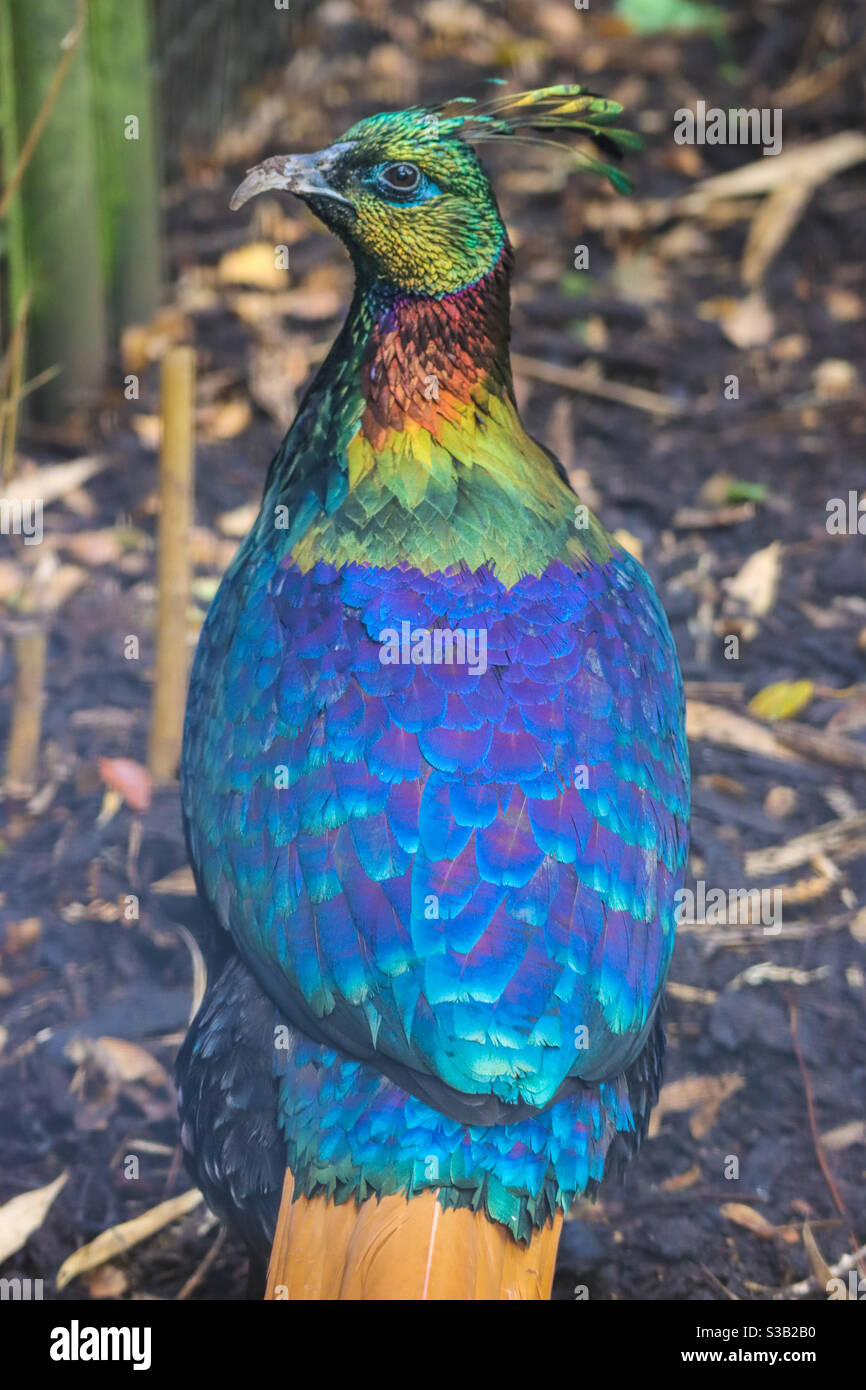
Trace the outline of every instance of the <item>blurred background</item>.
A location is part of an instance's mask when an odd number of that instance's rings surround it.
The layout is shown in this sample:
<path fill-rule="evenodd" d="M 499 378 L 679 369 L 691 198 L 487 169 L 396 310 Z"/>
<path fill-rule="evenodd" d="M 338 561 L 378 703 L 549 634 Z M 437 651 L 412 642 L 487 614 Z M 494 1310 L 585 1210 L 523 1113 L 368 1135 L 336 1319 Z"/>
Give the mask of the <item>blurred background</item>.
<path fill-rule="evenodd" d="M 682 923 L 670 978 L 667 1080 L 648 1141 L 625 1186 L 578 1208 L 565 1228 L 555 1296 L 603 1299 L 823 1298 L 827 1273 L 866 1242 L 866 362 L 865 10 L 853 0 L 739 0 L 720 6 L 681 0 L 507 0 L 276 0 L 81 0 L 0 0 L 0 1276 L 43 1280 L 45 1298 L 242 1298 L 246 1257 L 191 1191 L 180 1160 L 171 1065 L 205 978 L 175 782 L 183 682 L 196 635 L 223 571 L 255 514 L 268 462 L 341 321 L 352 288 L 348 258 L 299 203 L 271 197 L 231 215 L 227 200 L 248 165 L 275 153 L 320 149 L 364 114 L 461 95 L 482 96 L 491 77 L 521 88 L 577 81 L 621 102 L 646 145 L 627 162 L 637 191 L 622 198 L 549 150 L 483 148 L 517 252 L 512 329 L 517 393 L 527 426 L 560 456 L 582 497 L 649 567 L 670 616 L 686 677 L 694 782 L 691 882 L 696 921 Z M 783 153 L 764 157 L 758 145 L 676 143 L 676 112 L 698 106 L 782 111 Z M 771 890 L 772 932 L 754 904 L 712 920 L 710 890 Z M 173 485 L 195 510 L 160 508 Z M 134 1219 L 119 1241 L 100 1235 Z"/>

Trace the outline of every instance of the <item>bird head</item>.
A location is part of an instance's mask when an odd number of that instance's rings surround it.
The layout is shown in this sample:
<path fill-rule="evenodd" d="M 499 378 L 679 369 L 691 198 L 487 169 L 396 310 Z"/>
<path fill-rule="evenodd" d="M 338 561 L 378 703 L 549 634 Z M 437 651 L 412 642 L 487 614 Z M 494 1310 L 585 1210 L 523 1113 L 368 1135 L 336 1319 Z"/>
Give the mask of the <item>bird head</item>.
<path fill-rule="evenodd" d="M 576 132 L 587 136 L 609 156 L 640 142 L 632 133 L 611 127 L 623 108 L 574 86 L 560 86 L 512 95 L 500 95 L 485 104 L 462 98 L 435 108 L 414 107 L 400 112 L 379 114 L 358 122 L 333 144 L 314 154 L 273 156 L 250 170 L 230 201 L 235 209 L 260 192 L 283 189 L 303 199 L 320 219 L 345 242 L 361 274 L 407 293 L 442 296 L 476 282 L 498 262 L 508 240 L 490 183 L 472 146 L 482 141 L 507 139 L 561 145 L 546 132 Z M 606 175 L 619 190 L 628 191 L 630 184 L 616 168 L 584 153 L 580 163 Z"/>

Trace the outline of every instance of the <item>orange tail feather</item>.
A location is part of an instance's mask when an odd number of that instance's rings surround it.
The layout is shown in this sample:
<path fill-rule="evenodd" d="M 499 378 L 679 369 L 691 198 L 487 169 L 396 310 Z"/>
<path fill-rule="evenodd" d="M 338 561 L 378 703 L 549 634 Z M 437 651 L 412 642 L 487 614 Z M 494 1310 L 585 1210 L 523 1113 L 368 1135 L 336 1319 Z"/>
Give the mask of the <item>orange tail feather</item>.
<path fill-rule="evenodd" d="M 269 1268 L 266 1299 L 392 1301 L 549 1299 L 563 1216 L 536 1233 L 528 1245 L 518 1244 L 504 1227 L 489 1220 L 483 1212 L 442 1208 L 433 1193 L 368 1199 L 358 1207 L 352 1200 L 337 1207 L 323 1195 L 292 1201 L 294 1180 L 287 1169 Z"/>

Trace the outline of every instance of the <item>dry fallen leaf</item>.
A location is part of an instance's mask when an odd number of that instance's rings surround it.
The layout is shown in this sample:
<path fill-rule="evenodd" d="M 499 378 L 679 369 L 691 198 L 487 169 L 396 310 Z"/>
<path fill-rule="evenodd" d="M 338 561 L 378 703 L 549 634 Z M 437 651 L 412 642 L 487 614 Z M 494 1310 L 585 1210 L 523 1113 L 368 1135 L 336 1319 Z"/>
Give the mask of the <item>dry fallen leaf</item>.
<path fill-rule="evenodd" d="M 96 1068 L 110 1081 L 116 1083 L 129 1083 L 139 1081 L 154 1087 L 168 1085 L 170 1080 L 166 1069 L 148 1052 L 140 1046 L 125 1039 L 107 1036 L 94 1039 L 79 1035 L 71 1038 L 64 1049 L 64 1055 L 77 1064 L 87 1063 Z"/>
<path fill-rule="evenodd" d="M 775 604 L 781 573 L 781 547 L 779 541 L 773 541 L 770 545 L 752 554 L 745 562 L 735 576 L 723 583 L 728 596 L 742 604 L 751 616 L 759 617 L 768 613 Z"/>
<path fill-rule="evenodd" d="M 799 1231 L 793 1226 L 774 1226 L 763 1215 L 744 1203 L 731 1202 L 721 1205 L 721 1214 L 728 1220 L 748 1230 L 762 1239 L 781 1238 L 785 1243 L 792 1244 L 799 1242 Z"/>
<path fill-rule="evenodd" d="M 89 576 L 84 568 L 71 564 L 59 564 L 46 574 L 44 584 L 40 587 L 39 596 L 40 607 L 47 612 L 59 612 L 70 598 L 88 581 Z"/>
<path fill-rule="evenodd" d="M 0 1264 L 21 1249 L 33 1233 L 41 1227 L 54 1200 L 67 1181 L 69 1172 L 65 1171 L 49 1185 L 20 1194 L 0 1207 Z"/>
<path fill-rule="evenodd" d="M 795 789 L 787 785 L 777 784 L 770 788 L 764 800 L 763 807 L 765 814 L 778 819 L 786 818 L 796 809 L 798 802 L 798 796 Z"/>
<path fill-rule="evenodd" d="M 194 877 L 189 864 L 175 870 L 150 885 L 150 891 L 159 894 L 170 894 L 182 896 L 195 896 L 197 891 Z"/>
<path fill-rule="evenodd" d="M 203 439 L 207 442 L 219 441 L 235 437 L 245 431 L 250 425 L 252 418 L 252 410 L 248 400 L 239 397 L 216 404 L 197 413 L 197 422 L 200 427 Z"/>
<path fill-rule="evenodd" d="M 144 813 L 150 809 L 153 787 L 151 775 L 143 765 L 131 759 L 119 758 L 112 759 L 100 758 L 99 763 L 100 776 L 107 787 L 119 794 L 131 809 Z"/>
<path fill-rule="evenodd" d="M 169 347 L 187 338 L 190 330 L 189 320 L 173 305 L 160 310 L 149 323 L 129 325 L 122 333 L 120 343 L 124 366 L 129 373 L 139 373 L 152 362 L 161 359 Z"/>
<path fill-rule="evenodd" d="M 687 1190 L 700 1180 L 702 1170 L 698 1164 L 694 1164 L 689 1169 L 662 1182 L 659 1186 L 661 1191 L 672 1192 Z"/>
<path fill-rule="evenodd" d="M 277 247 L 269 242 L 260 241 L 251 243 L 226 253 L 220 260 L 217 273 L 220 281 L 225 284 L 251 285 L 262 289 L 285 290 L 288 286 L 288 270 L 279 265 Z"/>
<path fill-rule="evenodd" d="M 831 1151 L 842 1151 L 854 1144 L 866 1144 L 866 1120 L 854 1120 L 837 1127 L 821 1135 L 821 1142 L 824 1148 Z"/>
<path fill-rule="evenodd" d="M 792 232 L 810 200 L 813 192 L 813 181 L 807 176 L 797 180 L 792 180 L 781 185 L 766 197 L 753 218 L 744 250 L 741 268 L 741 277 L 745 285 L 754 288 L 760 284 L 768 268 Z"/>
<path fill-rule="evenodd" d="M 857 384 L 857 372 L 853 363 L 842 359 L 826 359 L 817 365 L 813 372 L 813 379 L 817 396 L 826 400 L 845 399 L 853 393 Z"/>
<path fill-rule="evenodd" d="M 866 310 L 863 300 L 853 291 L 840 287 L 830 287 L 827 292 L 825 298 L 825 303 L 828 313 L 838 321 L 847 322 L 856 321 L 863 317 Z"/>
<path fill-rule="evenodd" d="M 723 333 L 734 346 L 743 349 L 763 345 L 771 339 L 775 330 L 775 319 L 762 294 L 756 291 L 741 300 L 734 301 L 731 308 L 721 314 L 719 320 Z"/>
<path fill-rule="evenodd" d="M 635 558 L 639 562 L 643 562 L 643 543 L 641 539 L 623 528 L 618 528 L 613 534 L 613 538 L 621 547 Z"/>
<path fill-rule="evenodd" d="M 28 948 L 37 942 L 41 936 L 42 926 L 40 917 L 27 917 L 11 923 L 7 925 L 3 942 L 3 955 L 10 956 Z"/>
<path fill-rule="evenodd" d="M 775 340 L 771 346 L 769 351 L 774 360 L 785 362 L 799 361 L 809 351 L 809 341 L 803 334 L 787 334 Z"/>
<path fill-rule="evenodd" d="M 60 537 L 59 542 L 63 549 L 69 552 L 84 565 L 99 566 L 117 563 L 124 551 L 123 542 L 116 528 L 107 528 L 100 530 L 83 531 Z"/>
<path fill-rule="evenodd" d="M 721 773 L 708 773 L 700 776 L 698 780 L 699 785 L 707 787 L 726 796 L 741 800 L 745 799 L 747 792 L 746 787 L 740 782 L 733 778 Z"/>
<path fill-rule="evenodd" d="M 755 716 L 770 722 L 794 717 L 810 703 L 814 695 L 814 683 L 809 680 L 775 682 L 765 687 L 754 696 L 748 705 L 749 712 Z"/>
<path fill-rule="evenodd" d="M 194 565 L 203 569 L 214 570 L 221 574 L 231 562 L 237 550 L 236 542 L 222 539 L 203 527 L 193 527 L 190 537 L 190 557 Z"/>
<path fill-rule="evenodd" d="M 856 914 L 849 927 L 850 933 L 854 940 L 859 943 L 866 944 L 866 906 Z"/>
<path fill-rule="evenodd" d="M 24 585 L 24 575 L 22 569 L 14 562 L 10 560 L 0 560 L 0 603 L 5 602 Z"/>
<path fill-rule="evenodd" d="M 255 522 L 259 511 L 259 504 L 257 500 L 238 506 L 230 511 L 219 514 L 216 518 L 216 524 L 221 533 L 226 536 L 239 539 L 245 537 Z"/>
<path fill-rule="evenodd" d="M 661 1119 L 666 1114 L 692 1111 L 689 1128 L 693 1138 L 700 1139 L 713 1127 L 720 1106 L 745 1085 L 744 1078 L 736 1073 L 727 1073 L 716 1076 L 710 1075 L 687 1077 L 663 1086 L 654 1112 L 651 1119 L 649 1132 L 651 1137 L 659 1132 Z"/>
<path fill-rule="evenodd" d="M 92 1241 L 77 1250 L 64 1261 L 57 1275 L 57 1288 L 62 1289 L 78 1276 L 105 1263 L 135 1246 L 186 1214 L 202 1202 L 202 1194 L 196 1189 L 191 1189 L 181 1195 L 164 1202 L 134 1218 L 104 1231 Z"/>
<path fill-rule="evenodd" d="M 809 1260 L 813 1275 L 820 1287 L 826 1290 L 833 1276 L 830 1268 L 820 1251 L 808 1221 L 803 1224 L 803 1241 Z"/>
<path fill-rule="evenodd" d="M 4 497 L 8 500 L 23 500 L 33 496 L 36 489 L 44 505 L 64 497 L 107 467 L 109 460 L 96 457 L 83 457 L 56 464 L 23 470 L 5 486 Z"/>
<path fill-rule="evenodd" d="M 781 895 L 786 909 L 790 905 L 797 903 L 813 902 L 829 893 L 838 881 L 840 871 L 836 870 L 833 874 L 820 874 L 798 880 L 792 884 L 782 884 L 776 885 Z"/>

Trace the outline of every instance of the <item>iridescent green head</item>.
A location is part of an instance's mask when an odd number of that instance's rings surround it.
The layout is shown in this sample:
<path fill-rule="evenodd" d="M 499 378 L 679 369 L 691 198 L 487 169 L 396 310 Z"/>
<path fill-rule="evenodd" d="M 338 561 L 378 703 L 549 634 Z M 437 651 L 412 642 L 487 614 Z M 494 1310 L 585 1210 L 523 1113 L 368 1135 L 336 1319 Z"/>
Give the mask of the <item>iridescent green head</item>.
<path fill-rule="evenodd" d="M 264 189 L 284 188 L 303 198 L 327 226 L 343 239 L 364 279 L 379 281 L 401 292 L 442 296 L 476 282 L 497 263 L 507 238 L 491 186 L 470 144 L 492 139 L 551 140 L 543 135 L 519 136 L 518 130 L 581 132 L 610 154 L 636 143 L 634 135 L 611 127 L 622 107 L 572 85 L 498 97 L 482 106 L 467 98 L 436 108 L 416 108 L 373 116 L 355 124 L 339 141 L 314 155 L 276 156 L 252 169 L 231 200 L 234 208 Z M 581 163 L 607 175 L 621 189 L 629 186 L 617 169 L 584 155 Z"/>

